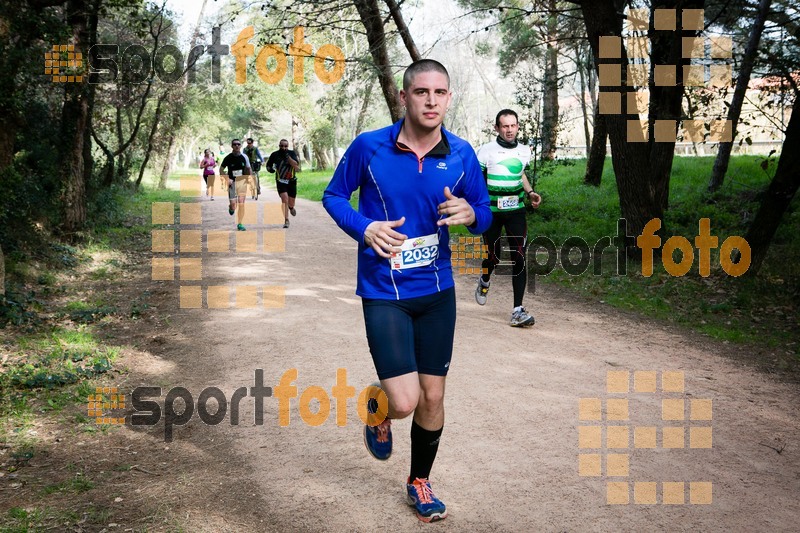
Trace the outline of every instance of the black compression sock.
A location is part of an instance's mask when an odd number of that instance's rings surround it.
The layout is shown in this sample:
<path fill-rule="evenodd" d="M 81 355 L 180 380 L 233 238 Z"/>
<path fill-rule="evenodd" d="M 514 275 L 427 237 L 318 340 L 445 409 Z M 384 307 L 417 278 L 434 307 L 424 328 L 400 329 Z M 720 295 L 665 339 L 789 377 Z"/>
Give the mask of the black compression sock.
<path fill-rule="evenodd" d="M 428 478 L 438 450 L 439 442 L 443 428 L 433 431 L 426 430 L 413 421 L 411 428 L 411 461 L 410 480 L 412 481 L 416 478 Z"/>

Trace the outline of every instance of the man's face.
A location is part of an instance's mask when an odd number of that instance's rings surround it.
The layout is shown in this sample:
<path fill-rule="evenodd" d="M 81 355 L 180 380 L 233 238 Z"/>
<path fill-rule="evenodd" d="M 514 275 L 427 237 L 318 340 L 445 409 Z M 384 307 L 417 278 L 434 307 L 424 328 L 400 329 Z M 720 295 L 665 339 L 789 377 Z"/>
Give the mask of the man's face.
<path fill-rule="evenodd" d="M 407 91 L 400 90 L 400 101 L 406 108 L 406 120 L 412 125 L 425 130 L 433 130 L 441 125 L 450 103 L 452 94 L 449 89 L 447 76 L 439 72 L 433 71 L 428 71 L 416 75 Z"/>
<path fill-rule="evenodd" d="M 246 140 L 247 146 L 247 147 L 251 147 L 252 149 L 253 145 L 253 141 L 252 140 L 248 140 L 247 142 Z"/>
<path fill-rule="evenodd" d="M 241 148 L 241 142 L 239 141 L 233 141 L 231 146 L 234 153 L 239 153 Z"/>
<path fill-rule="evenodd" d="M 279 147 L 280 151 L 284 152 L 288 151 L 288 142 L 282 141 L 279 143 Z"/>
<path fill-rule="evenodd" d="M 499 118 L 499 124 L 495 125 L 495 129 L 500 137 L 507 142 L 514 142 L 518 134 L 519 126 L 517 119 L 512 115 L 504 115 Z"/>

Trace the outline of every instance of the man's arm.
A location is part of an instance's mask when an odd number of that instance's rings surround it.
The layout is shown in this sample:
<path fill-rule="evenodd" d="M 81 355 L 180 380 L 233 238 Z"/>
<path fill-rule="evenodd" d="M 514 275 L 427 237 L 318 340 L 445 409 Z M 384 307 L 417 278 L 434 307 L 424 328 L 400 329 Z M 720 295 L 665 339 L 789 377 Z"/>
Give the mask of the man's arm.
<path fill-rule="evenodd" d="M 267 172 L 271 173 L 275 173 L 275 169 L 274 166 L 276 163 L 276 153 L 278 152 L 273 152 L 269 157 L 266 164 L 266 168 Z"/>
<path fill-rule="evenodd" d="M 287 161 L 292 168 L 297 172 L 301 170 L 299 162 L 299 157 L 296 152 L 290 150 L 287 154 Z M 290 154 L 294 154 L 294 158 L 290 155 Z"/>
<path fill-rule="evenodd" d="M 526 194 L 531 201 L 531 205 L 534 209 L 539 207 L 542 199 L 540 195 L 534 192 L 527 175 L 525 171 L 529 167 L 530 161 L 528 161 L 525 165 L 523 169 L 522 178 L 523 188 Z"/>
<path fill-rule="evenodd" d="M 366 229 L 373 221 L 362 215 L 353 209 L 349 202 L 352 193 L 360 187 L 362 179 L 367 171 L 365 162 L 364 152 L 367 148 L 360 138 L 356 138 L 345 153 L 338 165 L 330 182 L 324 192 L 322 201 L 323 205 L 329 214 L 337 224 L 341 228 L 356 241 L 360 243 L 364 242 L 364 233 Z"/>

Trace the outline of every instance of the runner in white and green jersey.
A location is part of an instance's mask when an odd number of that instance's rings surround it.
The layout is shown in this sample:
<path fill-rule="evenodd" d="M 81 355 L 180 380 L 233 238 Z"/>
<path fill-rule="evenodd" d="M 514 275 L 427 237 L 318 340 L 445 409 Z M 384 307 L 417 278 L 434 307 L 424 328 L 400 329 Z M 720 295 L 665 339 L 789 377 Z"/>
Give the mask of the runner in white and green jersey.
<path fill-rule="evenodd" d="M 478 149 L 477 156 L 486 179 L 493 219 L 492 226 L 482 235 L 490 256 L 482 262 L 483 273 L 477 284 L 475 295 L 478 304 L 486 305 L 491 275 L 498 263 L 503 241 L 501 237 L 504 226 L 514 265 L 512 271 L 512 281 L 514 301 L 510 325 L 515 327 L 532 326 L 535 320 L 522 305 L 527 279 L 527 272 L 525 268 L 525 251 L 527 235 L 527 226 L 524 196 L 528 195 L 534 208 L 539 206 L 541 198 L 532 188 L 524 172 L 531 159 L 530 147 L 518 143 L 516 139 L 519 127 L 517 114 L 513 110 L 503 109 L 497 114 L 495 126 L 498 136 L 495 141 L 485 144 Z"/>

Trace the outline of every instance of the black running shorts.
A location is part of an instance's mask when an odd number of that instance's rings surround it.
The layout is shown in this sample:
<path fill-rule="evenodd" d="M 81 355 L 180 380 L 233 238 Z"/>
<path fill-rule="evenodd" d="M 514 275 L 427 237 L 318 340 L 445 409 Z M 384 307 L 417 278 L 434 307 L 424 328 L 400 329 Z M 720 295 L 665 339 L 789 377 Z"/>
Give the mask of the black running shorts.
<path fill-rule="evenodd" d="M 297 178 L 289 180 L 289 183 L 282 183 L 280 180 L 276 179 L 277 190 L 279 194 L 288 193 L 288 196 L 292 198 L 296 198 L 297 194 Z"/>
<path fill-rule="evenodd" d="M 382 380 L 413 372 L 432 375 L 445 376 L 448 372 L 452 355 L 454 331 L 456 318 L 455 289 L 451 288 L 444 291 L 425 296 L 402 300 L 386 300 L 361 298 L 368 342 L 378 376 Z"/>

